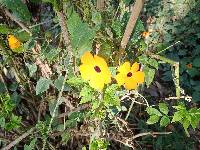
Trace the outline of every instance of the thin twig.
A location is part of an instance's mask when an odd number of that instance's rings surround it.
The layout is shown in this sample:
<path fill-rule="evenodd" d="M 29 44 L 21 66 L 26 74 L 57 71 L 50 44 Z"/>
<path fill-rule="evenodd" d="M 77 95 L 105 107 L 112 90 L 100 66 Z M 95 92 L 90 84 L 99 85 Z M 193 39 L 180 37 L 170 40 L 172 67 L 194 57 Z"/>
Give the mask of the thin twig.
<path fill-rule="evenodd" d="M 62 34 L 63 40 L 64 38 L 64 43 L 67 48 L 68 52 L 68 54 L 70 61 L 68 62 L 72 63 L 73 62 L 72 58 L 73 56 L 72 47 L 70 41 L 68 30 L 66 23 L 66 19 L 64 13 L 62 12 L 57 12 L 57 15 L 59 19 L 59 23 L 61 27 Z"/>
<path fill-rule="evenodd" d="M 156 53 L 157 54 L 159 54 L 165 51 L 179 43 L 181 42 L 179 41 L 178 41 L 173 44 L 162 50 Z"/>
<path fill-rule="evenodd" d="M 61 89 L 58 95 L 58 97 L 55 108 L 54 108 L 50 122 L 48 127 L 47 134 L 48 135 L 51 129 L 51 126 L 56 115 L 56 111 L 60 103 L 61 98 L 63 93 L 65 82 L 67 80 L 68 72 L 65 73 L 67 74 L 65 74 Z M 42 150 L 44 150 L 46 145 L 47 139 L 45 138 L 43 143 L 43 147 Z"/>
<path fill-rule="evenodd" d="M 9 150 L 13 147 L 18 143 L 28 136 L 32 133 L 34 132 L 35 128 L 35 127 L 32 128 L 23 134 L 12 142 L 0 150 Z"/>
<path fill-rule="evenodd" d="M 133 98 L 131 99 L 132 101 L 127 114 L 125 118 L 125 120 L 127 120 L 129 116 L 133 106 L 135 102 L 135 99 Z"/>
<path fill-rule="evenodd" d="M 57 118 L 61 118 L 67 116 L 71 113 L 80 111 L 86 109 L 90 107 L 90 104 L 84 104 L 80 106 L 71 110 L 72 111 L 68 111 L 59 115 L 58 117 L 57 115 Z"/>
<path fill-rule="evenodd" d="M 131 10 L 131 14 L 127 25 L 125 31 L 125 32 L 122 39 L 121 44 L 121 46 L 124 50 L 126 47 L 128 42 L 133 30 L 137 20 L 142 9 L 144 2 L 144 0 L 136 0 L 135 4 L 134 5 Z"/>
<path fill-rule="evenodd" d="M 148 135 L 154 136 L 157 135 L 167 135 L 173 133 L 171 132 L 147 132 L 143 133 L 140 133 L 132 137 L 132 140 L 135 140 L 137 138 Z"/>
<path fill-rule="evenodd" d="M 10 19 L 14 21 L 24 30 L 28 33 L 30 34 L 31 37 L 32 35 L 32 34 L 30 30 L 22 23 L 14 16 L 5 8 L 4 9 L 6 14 Z"/>

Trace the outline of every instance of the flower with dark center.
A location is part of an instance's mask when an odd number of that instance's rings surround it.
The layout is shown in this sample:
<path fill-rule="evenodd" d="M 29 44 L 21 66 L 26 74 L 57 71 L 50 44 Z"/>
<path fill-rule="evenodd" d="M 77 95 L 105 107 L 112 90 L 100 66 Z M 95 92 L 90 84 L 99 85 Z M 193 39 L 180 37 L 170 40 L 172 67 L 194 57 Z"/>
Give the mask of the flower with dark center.
<path fill-rule="evenodd" d="M 144 82 L 144 72 L 140 71 L 139 70 L 140 66 L 137 62 L 135 63 L 131 66 L 129 62 L 125 62 L 125 63 L 121 65 L 118 69 L 118 73 L 115 78 L 116 79 L 119 86 L 124 85 L 125 88 L 129 90 L 134 89 L 136 89 L 139 83 L 140 84 Z"/>
<path fill-rule="evenodd" d="M 96 55 L 93 56 L 90 52 L 85 52 L 83 56 L 81 57 L 81 61 L 82 63 L 79 69 L 80 69 L 81 76 L 84 80 L 88 81 L 89 85 L 95 89 L 100 90 L 102 90 L 104 86 L 104 84 L 107 84 L 111 82 L 111 74 L 108 68 L 107 64 L 104 59 Z"/>

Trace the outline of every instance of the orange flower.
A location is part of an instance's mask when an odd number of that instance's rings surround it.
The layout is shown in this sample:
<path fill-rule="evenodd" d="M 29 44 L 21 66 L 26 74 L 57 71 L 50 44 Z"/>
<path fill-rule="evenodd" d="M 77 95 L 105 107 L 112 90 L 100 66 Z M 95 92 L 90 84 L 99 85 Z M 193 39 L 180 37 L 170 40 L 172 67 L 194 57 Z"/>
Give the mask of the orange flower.
<path fill-rule="evenodd" d="M 135 89 L 139 86 L 137 85 L 140 84 L 144 82 L 144 72 L 140 71 L 139 70 L 139 65 L 136 61 L 131 67 L 129 62 L 126 62 L 118 68 L 118 72 L 120 72 L 116 75 L 115 79 L 116 79 L 119 86 L 124 85 L 125 88 L 129 90 L 134 89 Z"/>
<path fill-rule="evenodd" d="M 150 33 L 145 31 L 142 33 L 143 38 L 144 37 L 145 38 L 149 37 Z"/>
<path fill-rule="evenodd" d="M 189 69 L 193 68 L 192 67 L 192 64 L 190 63 L 185 66 Z"/>
<path fill-rule="evenodd" d="M 21 42 L 13 35 L 8 35 L 7 40 L 8 38 L 8 44 L 10 48 L 10 49 L 14 50 L 20 47 L 21 47 Z"/>

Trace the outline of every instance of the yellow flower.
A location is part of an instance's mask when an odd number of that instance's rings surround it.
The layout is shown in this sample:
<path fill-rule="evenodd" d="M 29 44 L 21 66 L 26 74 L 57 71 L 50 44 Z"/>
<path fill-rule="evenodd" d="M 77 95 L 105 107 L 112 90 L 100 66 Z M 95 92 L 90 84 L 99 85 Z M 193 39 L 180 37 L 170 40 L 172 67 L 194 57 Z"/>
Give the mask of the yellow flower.
<path fill-rule="evenodd" d="M 13 35 L 8 35 L 7 40 L 8 38 L 8 44 L 10 48 L 10 49 L 14 50 L 20 47 L 21 47 L 21 42 Z"/>
<path fill-rule="evenodd" d="M 104 59 L 96 55 L 93 56 L 90 52 L 85 52 L 81 59 L 82 64 L 79 69 L 80 69 L 80 72 L 83 79 L 89 82 L 89 85 L 95 89 L 100 90 L 102 90 L 104 86 L 104 84 L 107 84 L 111 82 L 111 74 L 108 68 L 107 64 Z"/>
<path fill-rule="evenodd" d="M 129 90 L 134 89 L 136 89 L 139 83 L 140 84 L 144 82 L 144 72 L 140 71 L 139 70 L 139 64 L 136 62 L 131 66 L 129 62 L 126 62 L 118 68 L 118 72 L 120 72 L 116 75 L 115 79 L 116 79 L 119 86 L 124 85 L 125 88 Z"/>

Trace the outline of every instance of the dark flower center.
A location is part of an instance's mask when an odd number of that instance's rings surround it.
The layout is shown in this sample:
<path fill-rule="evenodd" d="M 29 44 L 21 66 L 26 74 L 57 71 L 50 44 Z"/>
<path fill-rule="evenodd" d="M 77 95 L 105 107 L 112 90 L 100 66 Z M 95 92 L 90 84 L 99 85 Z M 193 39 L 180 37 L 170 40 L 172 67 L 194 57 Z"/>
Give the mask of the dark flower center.
<path fill-rule="evenodd" d="M 98 74 L 99 72 L 100 74 L 101 70 L 99 67 L 100 66 L 95 66 L 94 69 Z"/>
<path fill-rule="evenodd" d="M 128 74 L 127 72 L 127 77 L 131 77 L 132 75 L 132 73 L 130 71 Z"/>

